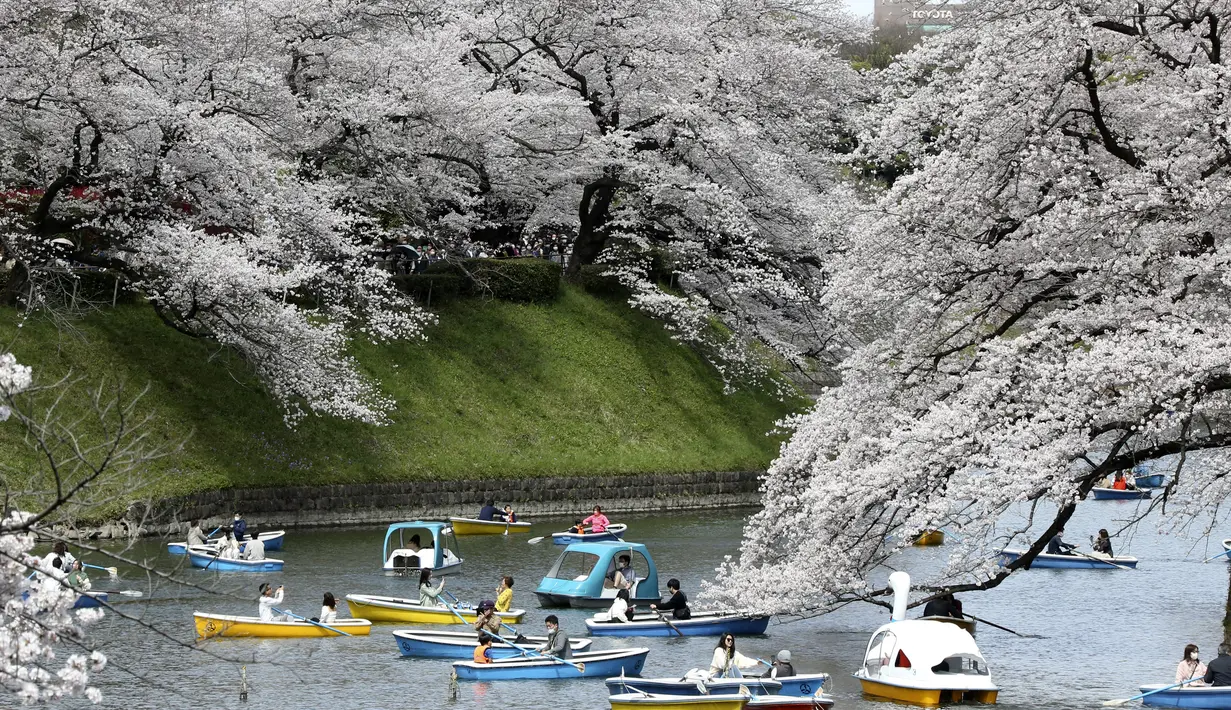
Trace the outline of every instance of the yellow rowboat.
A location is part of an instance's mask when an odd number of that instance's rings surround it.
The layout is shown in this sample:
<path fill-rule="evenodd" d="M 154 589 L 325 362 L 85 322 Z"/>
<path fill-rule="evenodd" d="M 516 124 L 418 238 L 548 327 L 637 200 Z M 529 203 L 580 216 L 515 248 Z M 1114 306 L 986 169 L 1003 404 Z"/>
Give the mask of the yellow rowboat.
<path fill-rule="evenodd" d="M 943 545 L 945 541 L 945 533 L 940 530 L 926 531 L 912 540 L 912 544 L 918 546 L 932 546 Z"/>
<path fill-rule="evenodd" d="M 455 535 L 459 536 L 474 535 L 496 535 L 522 533 L 529 533 L 532 526 L 532 522 L 516 522 L 508 523 L 501 521 L 488 521 L 450 516 L 449 521 Z"/>
<path fill-rule="evenodd" d="M 291 620 L 285 621 L 262 621 L 257 617 L 233 616 L 194 612 L 194 622 L 198 638 L 231 637 L 299 638 L 336 637 L 341 635 L 330 630 L 306 621 Z M 365 619 L 338 619 L 327 625 L 351 635 L 370 635 L 371 622 Z"/>
<path fill-rule="evenodd" d="M 374 622 L 387 622 L 429 624 L 461 624 L 458 615 L 467 623 L 474 623 L 477 618 L 476 609 L 470 605 L 455 605 L 457 615 L 447 607 L 425 607 L 416 599 L 410 599 L 358 594 L 348 594 L 346 600 L 352 616 Z M 526 611 L 521 609 L 512 609 L 507 612 L 496 612 L 503 622 L 511 624 L 520 622 Z"/>
<path fill-rule="evenodd" d="M 743 710 L 749 703 L 751 696 L 742 694 L 708 695 L 687 696 L 644 693 L 627 693 L 608 696 L 612 710 L 640 710 L 646 708 L 666 708 L 684 710 Z"/>

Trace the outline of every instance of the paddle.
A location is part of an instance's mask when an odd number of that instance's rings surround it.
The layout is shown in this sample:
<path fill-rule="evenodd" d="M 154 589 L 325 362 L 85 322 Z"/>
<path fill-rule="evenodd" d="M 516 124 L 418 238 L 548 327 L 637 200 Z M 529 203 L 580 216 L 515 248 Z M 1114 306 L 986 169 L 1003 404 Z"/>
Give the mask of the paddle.
<path fill-rule="evenodd" d="M 964 538 L 958 534 L 954 533 L 943 527 L 938 528 L 938 530 L 947 535 L 954 538 L 955 541 L 960 543 Z"/>
<path fill-rule="evenodd" d="M 298 620 L 307 622 L 319 627 L 326 629 L 341 635 L 349 637 L 353 635 L 346 632 L 320 622 L 294 614 L 290 612 L 275 608 L 271 609 L 276 613 L 282 614 Z"/>
<path fill-rule="evenodd" d="M 571 665 L 581 673 L 585 673 L 585 663 L 575 663 L 566 659 L 550 655 L 546 655 L 534 650 L 520 646 L 496 634 L 490 634 L 495 638 L 512 647 L 518 650 L 524 655 L 553 660 L 555 662 Z"/>
<path fill-rule="evenodd" d="M 1174 684 L 1136 695 L 1132 697 L 1123 699 L 1115 699 L 1103 702 L 1102 705 L 1110 707 L 1123 705 L 1127 703 L 1161 691 L 1168 690 L 1182 685 L 1196 681 L 1201 680 L 1198 676 Z"/>
<path fill-rule="evenodd" d="M 222 529 L 222 526 L 218 526 L 206 536 L 206 539 L 212 538 L 211 537 Z"/>
<path fill-rule="evenodd" d="M 1225 556 L 1231 553 L 1231 549 L 1228 549 L 1204 560 L 1203 559 L 1203 563 L 1207 563 L 1219 557 Z"/>
<path fill-rule="evenodd" d="M 106 571 L 111 579 L 115 579 L 118 575 L 118 571 L 117 567 L 104 567 L 82 562 L 83 567 Z"/>
<path fill-rule="evenodd" d="M 1024 634 L 1011 629 L 980 618 L 968 613 L 962 612 L 962 616 L 978 622 L 1019 636 L 1025 638 L 1043 639 L 1047 637 L 1035 634 Z"/>
<path fill-rule="evenodd" d="M 666 624 L 670 629 L 676 633 L 681 637 L 685 636 L 677 627 L 660 612 L 657 612 L 658 619 Z"/>
<path fill-rule="evenodd" d="M 533 545 L 537 544 L 544 540 L 546 536 L 539 536 L 531 538 L 527 542 L 528 544 Z"/>
<path fill-rule="evenodd" d="M 1090 555 L 1073 548 L 1070 551 L 1077 555 L 1084 557 L 1088 559 L 1104 563 L 1119 569 L 1132 570 L 1133 568 L 1120 565 L 1110 561 L 1111 560 L 1097 557 Z"/>

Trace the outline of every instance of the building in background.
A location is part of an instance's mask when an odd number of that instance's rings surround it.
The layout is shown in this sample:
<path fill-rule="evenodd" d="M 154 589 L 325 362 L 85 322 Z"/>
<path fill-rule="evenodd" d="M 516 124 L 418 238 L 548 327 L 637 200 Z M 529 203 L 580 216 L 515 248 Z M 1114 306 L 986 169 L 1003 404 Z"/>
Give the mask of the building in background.
<path fill-rule="evenodd" d="M 874 26 L 882 35 L 920 35 L 943 31 L 949 29 L 961 21 L 962 16 L 971 10 L 973 3 L 938 0 L 874 0 Z"/>

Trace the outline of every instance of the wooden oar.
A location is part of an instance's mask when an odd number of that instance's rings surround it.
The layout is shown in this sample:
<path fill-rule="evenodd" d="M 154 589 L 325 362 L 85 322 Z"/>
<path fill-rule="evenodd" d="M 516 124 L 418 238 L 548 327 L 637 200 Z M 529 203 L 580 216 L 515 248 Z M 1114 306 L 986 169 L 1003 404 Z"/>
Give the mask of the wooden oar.
<path fill-rule="evenodd" d="M 660 612 L 657 612 L 658 619 L 666 624 L 670 629 L 676 633 L 681 637 L 685 636 L 679 629 Z"/>
<path fill-rule="evenodd" d="M 1226 555 L 1231 554 L 1231 549 L 1229 549 L 1203 560 L 1203 564 L 1213 560 Z"/>
<path fill-rule="evenodd" d="M 1011 629 L 980 618 L 968 613 L 962 612 L 962 616 L 987 625 L 1019 636 L 1025 638 L 1043 639 L 1047 637 L 1035 634 L 1024 634 Z"/>
<path fill-rule="evenodd" d="M 1152 694 L 1190 683 L 1202 679 L 1198 677 L 1194 677 L 1177 683 L 1133 696 L 1129 698 L 1121 699 L 1115 699 L 1103 702 L 1102 705 L 1110 707 L 1123 705 L 1134 700 L 1140 699 Z"/>
<path fill-rule="evenodd" d="M 1128 570 L 1132 570 L 1133 568 L 1120 565 L 1110 561 L 1109 559 L 1104 559 L 1093 556 L 1080 551 L 1072 547 L 1070 551 L 1078 555 L 1086 558 L 1092 560 L 1104 563 L 1119 569 Z"/>
<path fill-rule="evenodd" d="M 83 567 L 106 571 L 109 575 L 110 578 L 115 579 L 118 575 L 118 571 L 117 567 L 104 567 L 82 562 Z"/>
<path fill-rule="evenodd" d="M 303 621 L 310 623 L 314 625 L 331 631 L 341 635 L 349 637 L 353 635 L 346 632 L 323 623 L 282 610 L 273 607 L 272 611 Z"/>
<path fill-rule="evenodd" d="M 532 650 L 518 645 L 496 634 L 490 634 L 495 638 L 512 647 L 522 652 L 523 655 L 553 660 L 558 663 L 569 664 L 583 674 L 585 670 L 585 663 L 575 663 L 566 659 L 554 656 L 542 654 L 536 650 Z"/>

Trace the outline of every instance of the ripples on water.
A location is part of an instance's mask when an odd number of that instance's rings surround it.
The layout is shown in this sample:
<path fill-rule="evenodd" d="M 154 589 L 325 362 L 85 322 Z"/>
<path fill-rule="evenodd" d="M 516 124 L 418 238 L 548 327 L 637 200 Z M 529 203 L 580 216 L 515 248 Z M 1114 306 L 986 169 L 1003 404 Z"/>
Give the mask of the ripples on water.
<path fill-rule="evenodd" d="M 1036 570 L 1017 574 L 993 591 L 963 595 L 966 611 L 1016 630 L 1045 635 L 1045 639 L 1024 639 L 981 625 L 977 639 L 1002 690 L 999 704 L 1013 708 L 1090 708 L 1107 699 L 1129 697 L 1140 682 L 1170 682 L 1185 643 L 1199 643 L 1204 661 L 1212 659 L 1221 635 L 1229 566 L 1224 560 L 1201 564 L 1200 560 L 1222 549 L 1217 542 L 1157 535 L 1148 520 L 1127 540 L 1116 538 L 1116 552 L 1141 558 L 1140 570 L 1107 572 Z M 105 695 L 102 707 L 162 710 L 169 708 L 275 708 L 279 710 L 447 707 L 510 710 L 521 708 L 599 709 L 608 707 L 602 680 L 460 682 L 457 700 L 449 700 L 449 661 L 401 658 L 390 634 L 399 625 L 377 624 L 368 638 L 283 640 L 222 639 L 199 645 L 212 656 L 187 649 L 111 615 L 91 630 L 91 638 L 113 662 L 97 679 Z M 226 574 L 183 569 L 178 573 L 201 584 L 242 594 L 249 602 L 166 585 L 152 590 L 145 600 L 118 607 L 184 642 L 193 640 L 192 611 L 256 615 L 256 586 L 264 580 L 287 586 L 287 609 L 308 616 L 316 616 L 323 592 L 417 596 L 416 582 L 380 574 L 383 528 L 290 530 L 284 551 L 269 555 L 287 560 L 285 573 L 266 575 Z M 741 652 L 766 658 L 787 647 L 799 672 L 829 672 L 838 708 L 886 708 L 861 697 L 858 683 L 848 675 L 858 666 L 871 631 L 888 618 L 884 609 L 854 604 L 825 617 L 771 625 L 766 637 L 738 639 Z M 524 536 L 462 538 L 463 572 L 449 577 L 446 588 L 470 602 L 492 597 L 501 574 L 515 576 L 515 606 L 527 609 L 524 633 L 541 633 L 545 615 L 556 612 L 570 635 L 585 636 L 585 611 L 540 609 L 532 591 L 562 549 L 546 541 L 531 547 Z M 629 540 L 647 544 L 657 564 L 662 585 L 677 576 L 691 595 L 727 554 L 735 554 L 746 510 L 620 518 L 630 523 Z M 681 676 L 688 668 L 707 666 L 716 638 L 598 639 L 597 648 L 647 646 L 652 649 L 643 676 Z M 1135 510 L 1136 502 L 1084 502 L 1067 527 L 1069 541 L 1077 543 Z M 936 568 L 947 547 L 909 549 L 897 561 L 900 567 L 918 574 Z M 142 541 L 133 552 L 169 570 L 187 560 L 162 554 L 162 542 Z M 95 576 L 97 588 L 148 589 L 144 576 L 130 569 L 115 586 Z M 240 664 L 247 664 L 249 700 L 240 703 Z M 533 536 L 564 528 L 568 520 L 535 526 Z"/>

